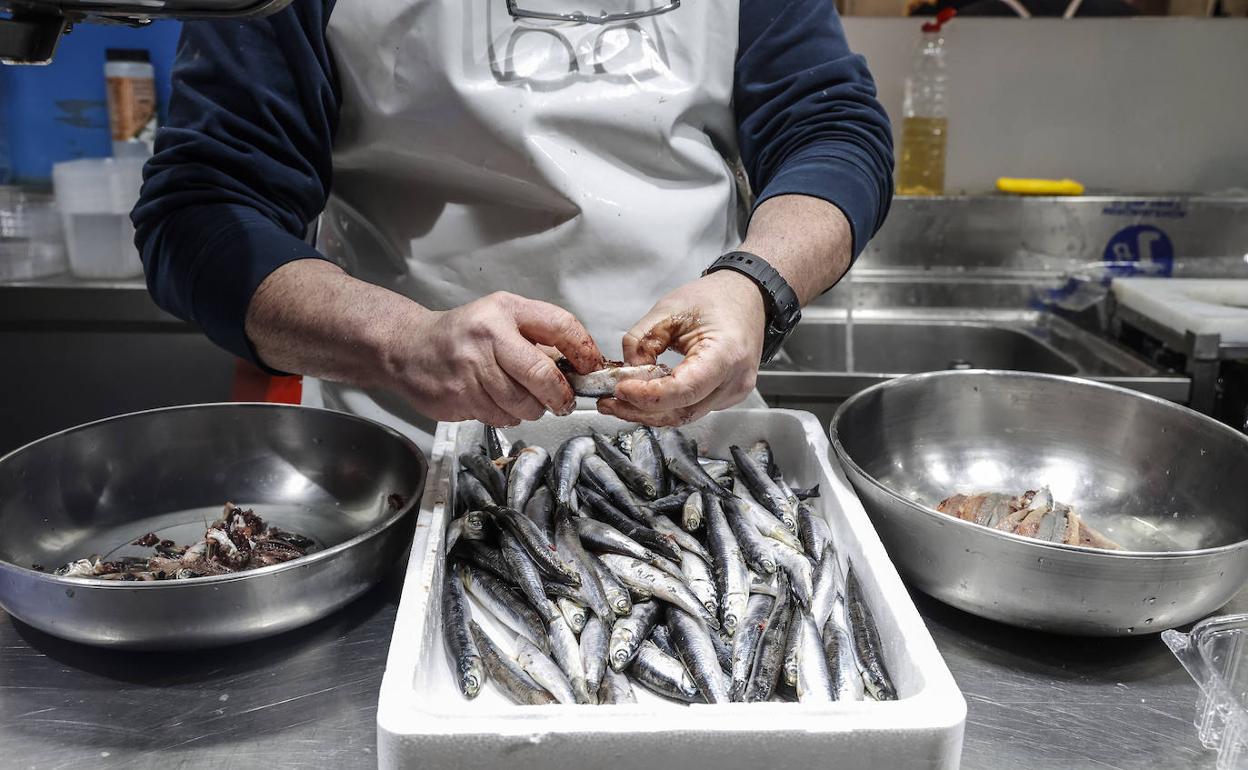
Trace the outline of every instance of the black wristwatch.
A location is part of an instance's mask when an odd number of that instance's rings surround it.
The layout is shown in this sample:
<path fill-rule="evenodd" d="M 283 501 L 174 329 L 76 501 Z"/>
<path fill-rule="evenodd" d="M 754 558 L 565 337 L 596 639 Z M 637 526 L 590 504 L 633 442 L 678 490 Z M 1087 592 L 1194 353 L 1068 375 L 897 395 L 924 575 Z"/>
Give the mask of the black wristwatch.
<path fill-rule="evenodd" d="M 720 256 L 702 275 L 725 269 L 733 270 L 750 278 L 757 284 L 763 296 L 766 312 L 765 340 L 761 360 L 762 365 L 768 363 L 779 350 L 782 343 L 799 322 L 801 317 L 800 303 L 795 293 L 779 272 L 762 258 L 749 252 L 737 251 Z"/>

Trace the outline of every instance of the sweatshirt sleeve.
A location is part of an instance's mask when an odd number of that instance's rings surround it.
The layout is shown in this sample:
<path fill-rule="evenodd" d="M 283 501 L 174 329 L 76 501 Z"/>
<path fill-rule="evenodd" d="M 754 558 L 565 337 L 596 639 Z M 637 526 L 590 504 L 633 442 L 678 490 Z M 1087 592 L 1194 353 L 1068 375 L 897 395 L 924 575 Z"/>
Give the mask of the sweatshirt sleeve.
<path fill-rule="evenodd" d="M 247 308 L 255 289 L 274 270 L 292 260 L 323 257 L 302 238 L 324 206 L 331 183 L 333 137 L 337 124 L 340 98 L 324 31 L 334 3 L 323 0 L 297 0 L 280 12 L 260 19 L 185 22 L 176 55 L 169 119 L 157 134 L 154 156 L 145 164 L 143 189 L 132 215 L 149 290 L 158 305 L 179 318 L 197 323 L 216 344 L 261 366 L 243 330 Z"/>
<path fill-rule="evenodd" d="M 741 0 L 739 37 L 734 88 L 734 103 L 741 156 L 758 203 L 779 195 L 802 194 L 824 199 L 841 209 L 852 227 L 855 259 L 884 221 L 892 196 L 893 151 L 889 119 L 876 97 L 875 86 L 864 58 L 851 52 L 832 0 Z"/>

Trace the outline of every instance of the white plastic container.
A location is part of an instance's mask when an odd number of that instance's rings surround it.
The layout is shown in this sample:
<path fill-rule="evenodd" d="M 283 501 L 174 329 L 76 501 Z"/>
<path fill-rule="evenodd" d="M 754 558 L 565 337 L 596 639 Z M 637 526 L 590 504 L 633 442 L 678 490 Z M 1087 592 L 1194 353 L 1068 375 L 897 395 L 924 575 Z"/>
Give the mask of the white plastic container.
<path fill-rule="evenodd" d="M 1248 768 L 1248 643 L 1248 613 L 1209 618 L 1195 625 L 1187 635 L 1171 629 L 1162 633 L 1162 640 L 1169 647 L 1198 685 L 1201 693 L 1196 705 L 1196 719 L 1197 737 L 1206 748 L 1218 752 L 1217 767 L 1221 770 Z"/>
<path fill-rule="evenodd" d="M 135 231 L 130 219 L 130 212 L 137 201 L 142 181 L 143 159 L 124 159 L 103 158 L 77 160 L 54 164 L 53 183 L 67 246 L 70 271 L 76 276 L 89 279 L 127 279 L 142 275 L 142 266 L 134 243 Z"/>
<path fill-rule="evenodd" d="M 481 426 L 470 422 L 439 425 L 379 700 L 378 757 L 380 768 L 489 768 L 497 770 L 554 770 L 607 767 L 613 770 L 652 770 L 677 766 L 683 770 L 770 770 L 774 768 L 830 768 L 957 767 L 967 706 L 846 478 L 829 460 L 829 444 L 818 421 L 808 413 L 785 410 L 744 409 L 714 413 L 684 430 L 712 455 L 727 456 L 728 445 L 768 438 L 783 472 L 803 487 L 819 483 L 823 495 L 812 502 L 831 524 L 840 554 L 852 560 L 876 619 L 885 647 L 886 662 L 900 696 L 899 701 L 840 703 L 824 707 L 793 703 L 679 705 L 651 696 L 637 687 L 637 704 L 603 706 L 561 705 L 534 707 L 513 705 L 489 686 L 472 702 L 459 694 L 442 644 L 440 590 L 444 569 L 444 533 L 453 497 L 458 454 L 481 441 Z M 506 432 L 508 437 L 551 448 L 572 435 L 583 435 L 589 428 L 616 431 L 625 423 L 593 412 L 577 412 L 568 417 L 549 417 Z"/>
<path fill-rule="evenodd" d="M 27 281 L 46 277 L 64 272 L 67 266 L 61 223 L 52 196 L 28 191 L 21 187 L 0 187 L 0 281 Z"/>

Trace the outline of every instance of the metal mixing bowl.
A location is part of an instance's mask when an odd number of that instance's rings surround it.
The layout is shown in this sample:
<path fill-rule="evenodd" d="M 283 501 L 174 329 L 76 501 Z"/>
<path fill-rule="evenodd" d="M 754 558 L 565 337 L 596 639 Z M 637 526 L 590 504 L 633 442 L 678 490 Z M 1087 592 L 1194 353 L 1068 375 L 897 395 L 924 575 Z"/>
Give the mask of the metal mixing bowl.
<path fill-rule="evenodd" d="M 1071 378 L 1018 372 L 972 370 L 913 375 L 877 385 L 848 399 L 831 420 L 831 442 L 898 568 L 913 586 L 962 610 L 1013 625 L 1073 634 L 1120 635 L 1156 632 L 1197 619 L 1225 604 L 1248 578 L 1248 436 L 1184 407 L 1116 387 Z M 1043 486 L 1127 550 L 1118 552 L 1049 543 L 991 529 L 938 513 L 931 508 L 954 492 L 1021 492 Z"/>
<path fill-rule="evenodd" d="M 245 641 L 295 628 L 330 613 L 374 585 L 409 544 L 427 465 L 419 449 L 396 431 L 362 418 L 326 410 L 271 404 L 204 404 L 128 414 L 80 426 L 43 438 L 0 458 L 0 606 L 24 622 L 56 636 L 89 644 L 134 648 L 191 648 Z M 119 582 L 56 576 L 30 568 L 37 564 L 49 570 L 87 556 L 151 555 L 151 550 L 129 545 L 148 531 L 185 545 L 202 539 L 207 522 L 219 517 L 226 500 L 253 509 L 269 523 L 314 539 L 314 552 L 286 563 L 227 575 L 162 582 Z M 387 501 L 393 493 L 403 498 L 397 509 Z"/>

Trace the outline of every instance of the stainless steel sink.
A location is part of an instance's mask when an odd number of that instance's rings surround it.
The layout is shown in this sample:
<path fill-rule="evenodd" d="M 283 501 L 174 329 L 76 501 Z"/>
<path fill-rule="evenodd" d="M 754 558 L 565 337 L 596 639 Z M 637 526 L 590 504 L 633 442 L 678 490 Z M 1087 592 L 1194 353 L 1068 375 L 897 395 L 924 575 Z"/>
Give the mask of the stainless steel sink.
<path fill-rule="evenodd" d="M 908 308 L 867 311 L 855 310 L 851 320 L 843 309 L 812 307 L 779 354 L 759 375 L 758 388 L 770 404 L 810 410 L 829 418 L 837 403 L 858 391 L 885 380 L 910 373 L 957 368 L 1010 369 L 1081 377 L 1119 385 L 1183 403 L 1189 396 L 1190 378 L 1157 368 L 1126 349 L 1049 312 L 1030 310 Z"/>
<path fill-rule="evenodd" d="M 787 341 L 772 368 L 819 372 L 871 372 L 901 374 L 963 368 L 1007 369 L 1066 375 L 1078 374 L 1079 369 L 1075 363 L 1037 338 L 1017 328 L 954 322 L 928 323 L 859 322 L 851 327 L 844 322 L 816 323 L 800 325 Z"/>

